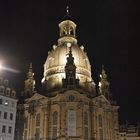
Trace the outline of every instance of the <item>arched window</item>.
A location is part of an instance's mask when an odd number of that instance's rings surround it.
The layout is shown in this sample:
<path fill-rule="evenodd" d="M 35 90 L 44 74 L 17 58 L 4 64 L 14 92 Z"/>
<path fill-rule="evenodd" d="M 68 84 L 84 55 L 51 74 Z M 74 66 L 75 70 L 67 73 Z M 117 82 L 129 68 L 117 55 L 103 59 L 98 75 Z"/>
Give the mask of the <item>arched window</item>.
<path fill-rule="evenodd" d="M 7 86 L 8 86 L 8 80 L 6 78 L 4 81 L 4 85 Z"/>
<path fill-rule="evenodd" d="M 4 93 L 4 87 L 2 86 L 0 86 L 0 94 L 3 95 Z"/>
<path fill-rule="evenodd" d="M 99 118 L 99 127 L 102 127 L 102 117 L 100 113 Z"/>
<path fill-rule="evenodd" d="M 75 97 L 72 95 L 69 96 L 69 101 L 72 102 L 75 100 Z"/>
<path fill-rule="evenodd" d="M 104 136 L 103 138 L 103 129 L 99 129 L 99 134 L 100 140 L 103 140 Z"/>
<path fill-rule="evenodd" d="M 88 125 L 88 113 L 86 112 L 84 112 L 84 125 Z"/>
<path fill-rule="evenodd" d="M 10 88 L 6 88 L 6 96 L 10 96 Z"/>
<path fill-rule="evenodd" d="M 87 140 L 88 140 L 88 113 L 86 112 L 84 112 L 84 139 Z"/>
<path fill-rule="evenodd" d="M 68 110 L 68 123 L 67 125 L 68 129 L 67 127 L 68 132 L 68 136 L 76 136 L 76 111 L 71 109 L 72 110 Z"/>
<path fill-rule="evenodd" d="M 40 126 L 40 114 L 37 114 L 36 117 L 36 126 Z"/>
<path fill-rule="evenodd" d="M 39 140 L 40 138 L 40 129 L 38 128 L 36 128 L 35 139 L 35 140 Z"/>
<path fill-rule="evenodd" d="M 55 140 L 57 137 L 57 130 L 58 118 L 58 114 L 56 110 L 54 113 L 53 111 L 52 120 L 52 139 Z"/>
<path fill-rule="evenodd" d="M 11 95 L 11 97 L 16 97 L 16 93 L 15 90 L 12 90 Z"/>
<path fill-rule="evenodd" d="M 84 127 L 84 139 L 87 140 L 88 140 L 88 127 Z"/>
<path fill-rule="evenodd" d="M 53 114 L 53 125 L 57 125 L 58 113 L 55 111 Z"/>

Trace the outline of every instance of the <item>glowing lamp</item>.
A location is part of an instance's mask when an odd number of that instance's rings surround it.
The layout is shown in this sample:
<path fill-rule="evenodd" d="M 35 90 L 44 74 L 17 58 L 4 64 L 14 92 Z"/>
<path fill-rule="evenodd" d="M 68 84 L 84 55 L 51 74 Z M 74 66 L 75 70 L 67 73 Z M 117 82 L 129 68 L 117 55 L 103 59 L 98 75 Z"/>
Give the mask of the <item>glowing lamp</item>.
<path fill-rule="evenodd" d="M 8 102 L 7 101 L 3 104 L 8 105 Z"/>
<path fill-rule="evenodd" d="M 69 41 L 67 44 L 67 47 L 71 47 L 71 43 Z"/>

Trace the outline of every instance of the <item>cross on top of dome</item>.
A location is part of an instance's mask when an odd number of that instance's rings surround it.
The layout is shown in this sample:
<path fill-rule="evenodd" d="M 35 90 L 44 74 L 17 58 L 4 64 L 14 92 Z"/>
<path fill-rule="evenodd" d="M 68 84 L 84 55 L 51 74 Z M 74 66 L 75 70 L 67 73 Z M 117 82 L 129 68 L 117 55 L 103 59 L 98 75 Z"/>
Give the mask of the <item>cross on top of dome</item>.
<path fill-rule="evenodd" d="M 70 17 L 69 6 L 67 6 L 66 9 L 66 16 L 69 17 Z"/>
<path fill-rule="evenodd" d="M 70 37 L 74 37 L 75 39 L 76 35 L 76 24 L 71 20 L 70 19 L 69 5 L 68 7 L 67 5 L 66 10 L 66 16 L 65 14 L 66 19 L 59 24 L 60 32 L 60 37 L 69 36 Z"/>

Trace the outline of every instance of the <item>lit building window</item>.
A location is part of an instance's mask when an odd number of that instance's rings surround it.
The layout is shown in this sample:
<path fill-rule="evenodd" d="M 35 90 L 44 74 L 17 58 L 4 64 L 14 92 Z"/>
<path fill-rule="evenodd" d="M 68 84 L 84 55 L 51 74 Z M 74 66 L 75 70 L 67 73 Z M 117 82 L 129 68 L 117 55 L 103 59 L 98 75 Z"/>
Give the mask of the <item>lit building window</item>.
<path fill-rule="evenodd" d="M 4 112 L 4 119 L 7 119 L 7 112 Z"/>
<path fill-rule="evenodd" d="M 9 126 L 8 131 L 9 134 L 13 133 L 12 132 L 12 128 L 13 127 Z"/>
<path fill-rule="evenodd" d="M 40 126 L 40 114 L 37 114 L 36 117 L 36 126 Z"/>
<path fill-rule="evenodd" d="M 2 127 L 2 133 L 5 133 L 6 131 L 6 126 L 4 124 Z"/>
<path fill-rule="evenodd" d="M 76 111 L 74 110 L 68 110 L 68 136 L 76 136 Z"/>

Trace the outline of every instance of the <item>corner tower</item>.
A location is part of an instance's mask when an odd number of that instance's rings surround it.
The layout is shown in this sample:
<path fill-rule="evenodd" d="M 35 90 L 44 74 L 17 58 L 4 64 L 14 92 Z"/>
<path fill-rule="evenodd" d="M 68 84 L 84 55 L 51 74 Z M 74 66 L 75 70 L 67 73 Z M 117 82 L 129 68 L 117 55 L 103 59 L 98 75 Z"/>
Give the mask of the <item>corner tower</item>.
<path fill-rule="evenodd" d="M 29 70 L 27 74 L 27 79 L 25 81 L 25 86 L 24 90 L 25 94 L 25 98 L 28 98 L 32 96 L 35 91 L 35 85 L 34 74 L 32 70 L 32 63 L 30 63 Z"/>
<path fill-rule="evenodd" d="M 102 95 L 104 95 L 109 101 L 111 99 L 110 86 L 110 84 L 107 79 L 107 75 L 103 65 L 102 66 L 102 70 L 100 76 L 99 89 L 99 94 Z"/>

